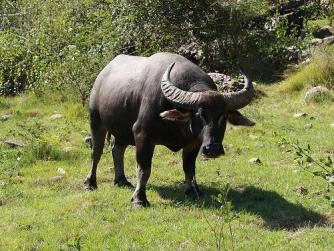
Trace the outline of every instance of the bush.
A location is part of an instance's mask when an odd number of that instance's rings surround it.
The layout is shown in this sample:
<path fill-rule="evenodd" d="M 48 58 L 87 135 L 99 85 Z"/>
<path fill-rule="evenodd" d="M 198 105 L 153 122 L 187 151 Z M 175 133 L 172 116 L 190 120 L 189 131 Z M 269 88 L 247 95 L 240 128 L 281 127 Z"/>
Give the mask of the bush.
<path fill-rule="evenodd" d="M 237 62 L 250 65 L 261 79 L 270 74 L 273 68 L 267 66 L 273 64 L 280 67 L 293 59 L 286 48 L 292 45 L 298 46 L 302 43 L 299 37 L 287 35 L 284 31 L 288 27 L 279 24 L 273 32 L 264 27 L 271 18 L 270 9 L 271 1 L 267 0 L 227 1 L 207 0 L 195 2 L 189 1 L 157 0 L 149 1 L 117 0 L 112 1 L 98 0 L 63 0 L 57 1 L 19 0 L 14 2 L 6 1 L 1 6 L 3 20 L 0 29 L 0 41 L 5 45 L 0 50 L 0 74 L 1 80 L 0 95 L 14 95 L 27 88 L 33 87 L 36 92 L 42 93 L 46 90 L 66 90 L 66 94 L 72 92 L 84 105 L 95 77 L 102 68 L 115 56 L 122 53 L 140 55 L 150 55 L 158 51 L 167 51 L 176 52 L 181 45 L 195 41 L 203 49 L 203 55 L 199 63 L 208 71 L 228 72 L 233 70 Z"/>

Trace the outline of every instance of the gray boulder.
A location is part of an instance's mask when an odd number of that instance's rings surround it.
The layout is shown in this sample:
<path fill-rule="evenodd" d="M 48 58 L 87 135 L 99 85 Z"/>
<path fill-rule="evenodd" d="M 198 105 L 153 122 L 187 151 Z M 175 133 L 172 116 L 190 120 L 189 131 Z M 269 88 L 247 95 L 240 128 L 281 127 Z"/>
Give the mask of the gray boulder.
<path fill-rule="evenodd" d="M 330 45 L 334 43 L 334 36 L 331 36 L 327 37 L 323 39 L 323 43 L 327 45 Z"/>
<path fill-rule="evenodd" d="M 252 158 L 248 160 L 248 163 L 251 164 L 258 165 L 262 163 L 260 159 L 257 157 L 253 158 Z"/>
<path fill-rule="evenodd" d="M 305 102 L 309 102 L 311 99 L 317 95 L 326 94 L 328 94 L 329 90 L 325 87 L 321 86 L 315 86 L 317 87 L 313 87 L 309 89 L 306 93 L 304 98 Z"/>
<path fill-rule="evenodd" d="M 299 118 L 308 116 L 307 115 L 307 113 L 303 112 L 297 112 L 299 113 L 296 113 L 292 116 L 295 118 Z"/>
<path fill-rule="evenodd" d="M 323 39 L 317 38 L 315 38 L 311 40 L 311 44 L 314 46 L 315 46 L 319 45 L 323 43 Z"/>
<path fill-rule="evenodd" d="M 178 49 L 178 53 L 186 58 L 196 64 L 198 64 L 201 59 L 203 59 L 204 55 L 203 56 L 203 51 L 201 48 L 200 44 L 194 41 L 190 43 L 183 45 Z"/>
<path fill-rule="evenodd" d="M 56 114 L 51 115 L 50 118 L 51 119 L 59 119 L 63 117 L 63 115 L 61 114 L 56 113 Z"/>
<path fill-rule="evenodd" d="M 14 116 L 11 114 L 6 114 L 0 117 L 0 121 L 6 121 L 12 118 Z"/>
<path fill-rule="evenodd" d="M 5 143 L 6 144 L 10 147 L 13 148 L 23 147 L 23 144 L 20 143 L 15 141 L 10 140 L 6 140 Z"/>

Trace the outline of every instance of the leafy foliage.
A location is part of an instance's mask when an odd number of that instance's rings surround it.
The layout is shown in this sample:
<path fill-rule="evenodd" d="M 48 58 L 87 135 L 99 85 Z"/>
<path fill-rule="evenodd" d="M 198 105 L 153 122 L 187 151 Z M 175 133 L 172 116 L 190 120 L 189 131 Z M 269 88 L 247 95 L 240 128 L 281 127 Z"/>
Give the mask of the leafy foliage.
<path fill-rule="evenodd" d="M 231 201 L 228 201 L 228 194 L 230 190 L 230 185 L 226 184 L 218 195 L 218 196 L 213 197 L 213 204 L 218 208 L 214 215 L 215 219 L 213 223 L 209 221 L 209 217 L 205 218 L 215 239 L 216 248 L 218 251 L 223 250 L 234 250 L 234 245 L 233 232 L 231 223 L 238 217 L 233 213 L 232 209 L 232 205 Z M 231 246 L 232 247 L 228 248 L 226 242 L 227 239 L 230 239 Z"/>
<path fill-rule="evenodd" d="M 310 173 L 316 177 L 320 177 L 326 182 L 327 186 L 325 198 L 329 201 L 333 208 L 334 206 L 334 167 L 333 162 L 330 156 L 324 157 L 317 159 L 313 157 L 310 144 L 309 143 L 306 147 L 302 147 L 298 142 L 290 142 L 283 138 L 281 142 L 283 144 L 289 145 L 294 151 L 295 155 L 295 160 L 302 169 Z"/>
<path fill-rule="evenodd" d="M 4 45 L 0 49 L 0 95 L 14 95 L 27 88 L 34 87 L 35 91 L 41 94 L 47 90 L 66 90 L 67 96 L 70 90 L 84 105 L 96 74 L 115 56 L 122 53 L 138 55 L 150 55 L 158 51 L 166 51 L 177 52 L 180 46 L 195 41 L 203 51 L 199 64 L 207 70 L 214 71 L 233 71 L 237 62 L 247 63 L 258 78 L 264 78 L 272 75 L 273 69 L 279 69 L 291 61 L 296 60 L 296 55 L 303 47 L 303 36 L 287 34 L 287 29 L 291 29 L 284 19 L 277 21 L 273 30 L 268 30 L 265 25 L 273 19 L 269 11 L 272 4 L 270 0 L 225 1 L 219 0 L 189 1 L 157 0 L 149 1 L 117 0 L 112 1 L 102 0 L 54 0 L 41 2 L 37 0 L 20 0 L 16 1 L 2 1 L 1 12 L 0 42 Z M 292 51 L 286 48 L 294 46 Z M 267 65 L 277 66 L 272 68 Z"/>

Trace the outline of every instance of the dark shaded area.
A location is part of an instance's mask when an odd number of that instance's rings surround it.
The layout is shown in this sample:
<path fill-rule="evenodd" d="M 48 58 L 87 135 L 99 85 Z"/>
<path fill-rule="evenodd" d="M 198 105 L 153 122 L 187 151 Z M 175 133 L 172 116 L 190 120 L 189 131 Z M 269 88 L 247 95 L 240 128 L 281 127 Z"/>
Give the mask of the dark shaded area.
<path fill-rule="evenodd" d="M 213 201 L 213 197 L 219 195 L 219 191 L 216 187 L 203 186 L 199 186 L 200 190 L 203 194 L 198 201 L 190 198 L 185 195 L 185 186 L 182 182 L 178 182 L 173 185 L 156 185 L 152 184 L 148 186 L 150 190 L 151 189 L 157 191 L 162 198 L 167 200 L 171 200 L 175 206 L 180 206 L 193 205 L 199 207 L 210 208 L 214 208 L 216 207 Z"/>
<path fill-rule="evenodd" d="M 246 187 L 231 189 L 228 196 L 228 200 L 232 202 L 233 210 L 237 212 L 242 212 L 254 214 L 260 216 L 265 222 L 264 227 L 275 230 L 284 229 L 292 231 L 302 227 L 328 226 L 332 226 L 325 216 L 306 208 L 299 204 L 293 204 L 274 191 L 267 191 L 257 187 L 251 186 Z M 157 191 L 162 198 L 167 200 L 171 200 L 175 206 L 187 206 L 191 205 L 199 207 L 210 208 L 216 208 L 213 197 L 218 195 L 220 191 L 215 187 L 199 186 L 203 193 L 203 196 L 198 200 L 191 200 L 184 195 L 184 185 L 178 183 L 172 186 L 164 186 L 150 185 L 150 189 Z"/>
<path fill-rule="evenodd" d="M 229 199 L 232 203 L 234 210 L 240 212 L 246 212 L 258 215 L 265 221 L 265 226 L 271 229 L 281 229 L 294 230 L 303 227 L 312 227 L 322 225 L 329 225 L 325 216 L 306 208 L 299 204 L 293 204 L 274 191 L 267 191 L 256 187 L 250 186 L 242 189 L 231 190 L 229 194 Z"/>

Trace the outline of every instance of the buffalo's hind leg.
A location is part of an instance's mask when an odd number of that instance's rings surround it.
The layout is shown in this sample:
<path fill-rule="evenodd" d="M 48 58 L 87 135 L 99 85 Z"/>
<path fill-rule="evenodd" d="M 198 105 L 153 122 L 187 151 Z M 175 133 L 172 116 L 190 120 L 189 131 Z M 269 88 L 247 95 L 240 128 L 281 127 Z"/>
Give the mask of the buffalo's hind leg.
<path fill-rule="evenodd" d="M 124 155 L 126 148 L 126 146 L 121 145 L 117 143 L 117 139 L 115 139 L 115 142 L 113 146 L 112 147 L 112 154 L 114 163 L 115 173 L 114 184 L 122 187 L 126 187 L 133 188 L 133 186 L 126 178 L 124 172 Z"/>
<path fill-rule="evenodd" d="M 186 184 L 185 194 L 190 197 L 195 199 L 199 198 L 202 194 L 198 187 L 195 176 L 195 165 L 197 156 L 199 151 L 199 147 L 195 148 L 194 150 L 194 148 L 188 149 L 187 148 L 183 149 L 182 157 L 183 161 L 183 168 L 185 175 L 185 186 Z"/>
<path fill-rule="evenodd" d="M 90 172 L 85 180 L 84 185 L 86 190 L 93 190 L 97 188 L 96 174 L 97 166 L 103 152 L 104 145 L 106 133 L 106 130 L 101 123 L 99 119 L 98 118 L 97 122 L 91 114 L 91 121 L 92 143 L 91 164 Z"/>

